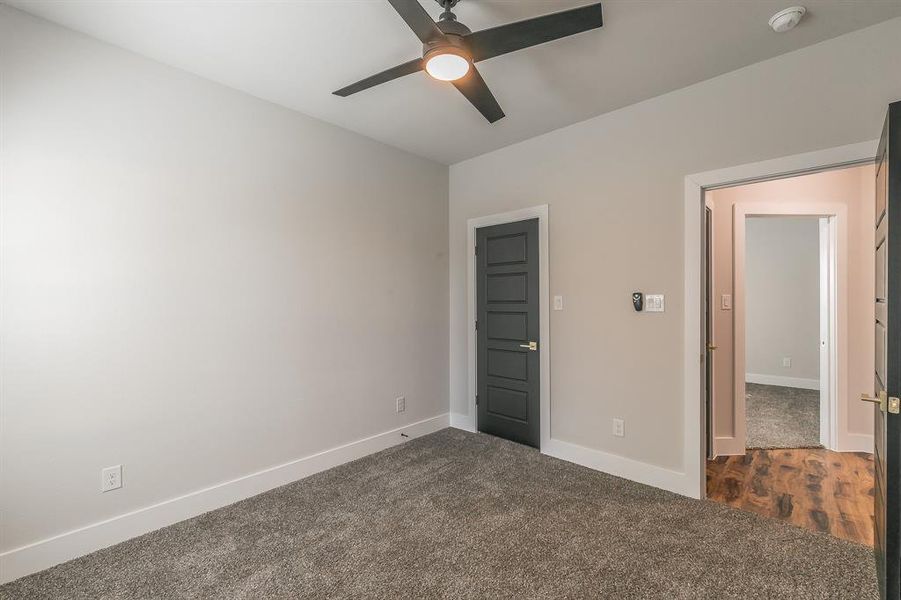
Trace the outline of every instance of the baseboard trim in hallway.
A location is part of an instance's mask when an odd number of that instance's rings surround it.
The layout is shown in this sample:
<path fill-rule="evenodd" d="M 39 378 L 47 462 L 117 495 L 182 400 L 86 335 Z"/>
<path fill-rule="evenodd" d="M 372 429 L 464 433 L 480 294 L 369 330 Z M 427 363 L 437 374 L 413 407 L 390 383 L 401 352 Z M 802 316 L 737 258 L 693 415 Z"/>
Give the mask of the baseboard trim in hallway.
<path fill-rule="evenodd" d="M 789 387 L 812 390 L 820 390 L 820 383 L 818 379 L 801 378 L 747 373 L 745 382 L 749 383 Z"/>
<path fill-rule="evenodd" d="M 8 582 L 66 561 L 233 503 L 394 446 L 404 441 L 441 430 L 449 426 L 449 414 L 439 415 L 262 470 L 254 473 L 221 483 L 27 545 L 0 553 L 0 584 Z"/>

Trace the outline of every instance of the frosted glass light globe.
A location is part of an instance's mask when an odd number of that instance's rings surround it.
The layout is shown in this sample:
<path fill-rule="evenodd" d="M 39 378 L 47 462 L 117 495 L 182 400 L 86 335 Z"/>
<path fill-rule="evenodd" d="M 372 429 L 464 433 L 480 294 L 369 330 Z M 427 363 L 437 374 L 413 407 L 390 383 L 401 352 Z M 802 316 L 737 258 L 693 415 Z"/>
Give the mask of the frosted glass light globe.
<path fill-rule="evenodd" d="M 458 54 L 450 53 L 442 53 L 433 56 L 427 60 L 426 69 L 429 75 L 438 80 L 445 81 L 452 81 L 457 80 L 463 77 L 469 72 L 470 64 L 468 60 Z"/>

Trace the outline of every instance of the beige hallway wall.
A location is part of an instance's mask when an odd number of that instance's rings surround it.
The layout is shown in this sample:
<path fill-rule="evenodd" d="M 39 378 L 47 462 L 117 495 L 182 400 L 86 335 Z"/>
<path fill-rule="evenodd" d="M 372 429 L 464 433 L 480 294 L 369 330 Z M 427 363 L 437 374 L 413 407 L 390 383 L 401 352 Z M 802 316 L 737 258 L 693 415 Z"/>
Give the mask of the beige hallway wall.
<path fill-rule="evenodd" d="M 861 392 L 871 390 L 874 366 L 873 317 L 874 270 L 873 263 L 874 166 L 866 165 L 856 167 L 711 191 L 707 193 L 705 200 L 713 212 L 714 226 L 713 293 L 716 304 L 714 308 L 714 340 L 717 347 L 714 359 L 714 449 L 717 454 L 743 454 L 744 446 L 735 438 L 742 414 L 735 414 L 733 352 L 734 310 L 722 310 L 720 300 L 722 294 L 733 294 L 733 214 L 736 206 L 766 203 L 781 203 L 827 213 L 830 205 L 841 204 L 847 208 L 847 239 L 837 247 L 839 264 L 846 265 L 847 279 L 844 287 L 847 294 L 847 306 L 837 306 L 840 387 L 837 391 L 837 401 L 847 409 L 842 411 L 845 416 L 838 424 L 840 438 L 848 447 L 838 447 L 839 450 L 866 449 L 872 444 L 872 407 L 856 400 Z M 818 312 L 818 305 L 810 308 Z M 733 305 L 741 299 L 734 298 Z"/>

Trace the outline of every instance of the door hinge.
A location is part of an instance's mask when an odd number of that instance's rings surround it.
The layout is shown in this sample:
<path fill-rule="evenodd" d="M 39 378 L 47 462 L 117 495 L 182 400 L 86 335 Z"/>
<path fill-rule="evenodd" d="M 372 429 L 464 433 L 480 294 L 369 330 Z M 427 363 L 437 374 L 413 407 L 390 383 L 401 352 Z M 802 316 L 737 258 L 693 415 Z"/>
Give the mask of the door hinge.
<path fill-rule="evenodd" d="M 477 393 L 475 397 L 475 402 L 478 407 L 479 402 L 479 398 Z"/>
<path fill-rule="evenodd" d="M 475 245 L 474 250 L 474 255 L 477 256 L 478 254 L 478 245 Z"/>
<path fill-rule="evenodd" d="M 475 323 L 475 330 L 478 330 L 478 320 L 476 320 Z"/>

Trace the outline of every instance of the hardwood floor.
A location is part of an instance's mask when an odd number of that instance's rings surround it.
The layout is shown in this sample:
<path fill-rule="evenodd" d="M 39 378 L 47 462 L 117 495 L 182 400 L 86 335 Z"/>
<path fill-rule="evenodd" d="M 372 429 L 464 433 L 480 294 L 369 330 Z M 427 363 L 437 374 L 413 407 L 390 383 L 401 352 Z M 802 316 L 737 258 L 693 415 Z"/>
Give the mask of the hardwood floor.
<path fill-rule="evenodd" d="M 861 453 L 839 453 L 822 449 L 779 449 L 775 450 L 750 450 L 745 456 L 729 456 L 719 457 L 707 463 L 707 499 L 815 530 L 829 533 L 840 538 L 871 546 L 873 542 L 873 489 L 874 465 L 872 455 Z"/>

